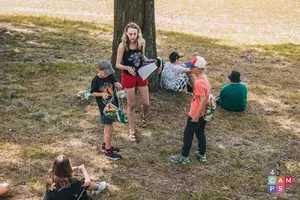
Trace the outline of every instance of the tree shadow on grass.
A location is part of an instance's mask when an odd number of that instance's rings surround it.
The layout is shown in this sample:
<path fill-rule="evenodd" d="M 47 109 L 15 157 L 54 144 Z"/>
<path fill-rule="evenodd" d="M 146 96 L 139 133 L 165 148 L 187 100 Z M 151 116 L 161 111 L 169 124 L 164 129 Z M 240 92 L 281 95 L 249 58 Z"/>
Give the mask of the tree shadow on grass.
<path fill-rule="evenodd" d="M 194 155 L 196 144 L 195 140 L 191 154 L 191 163 L 187 165 L 176 165 L 169 162 L 168 157 L 174 153 L 180 152 L 182 137 L 191 98 L 187 93 L 174 94 L 161 91 L 150 94 L 151 106 L 149 116 L 149 126 L 145 129 L 139 128 L 139 117 L 137 127 L 140 137 L 140 143 L 127 142 L 127 125 L 117 126 L 112 145 L 121 146 L 123 159 L 116 162 L 105 160 L 97 151 L 103 137 L 103 127 L 99 125 L 99 115 L 96 103 L 81 104 L 76 95 L 79 90 L 89 87 L 90 81 L 96 73 L 95 64 L 98 59 L 110 56 L 110 40 L 106 37 L 112 33 L 96 29 L 100 34 L 93 35 L 91 27 L 70 22 L 65 28 L 64 22 L 55 18 L 55 25 L 51 22 L 39 29 L 39 24 L 33 21 L 35 25 L 31 33 L 7 30 L 0 34 L 5 43 L 1 48 L 0 74 L 2 86 L 0 87 L 1 97 L 1 157 L 0 168 L 6 169 L 1 172 L 1 176 L 8 179 L 11 183 L 20 183 L 13 191 L 13 199 L 40 197 L 44 191 L 43 182 L 53 159 L 60 154 L 65 154 L 71 157 L 73 165 L 85 164 L 94 180 L 101 179 L 111 184 L 110 190 L 101 196 L 102 199 L 218 199 L 226 198 L 271 199 L 267 192 L 267 171 L 272 168 L 277 160 L 282 160 L 282 173 L 294 175 L 298 180 L 299 174 L 299 134 L 294 127 L 298 126 L 299 114 L 295 112 L 299 106 L 298 90 L 299 68 L 292 53 L 288 55 L 280 53 L 283 47 L 243 46 L 233 47 L 221 44 L 221 40 L 163 31 L 158 32 L 158 50 L 163 58 L 167 58 L 169 53 L 174 50 L 184 53 L 186 60 L 195 55 L 203 55 L 211 64 L 206 71 L 211 80 L 212 90 L 215 95 L 227 81 L 227 76 L 233 68 L 242 71 L 242 78 L 249 87 L 249 106 L 244 113 L 231 113 L 221 109 L 216 111 L 215 119 L 207 125 L 208 157 L 209 161 L 206 166 L 198 163 Z M 296 189 L 300 183 L 296 183 L 287 189 L 287 193 L 282 199 L 296 199 L 299 194 Z M 298 52 L 298 45 L 288 45 L 292 52 Z"/>

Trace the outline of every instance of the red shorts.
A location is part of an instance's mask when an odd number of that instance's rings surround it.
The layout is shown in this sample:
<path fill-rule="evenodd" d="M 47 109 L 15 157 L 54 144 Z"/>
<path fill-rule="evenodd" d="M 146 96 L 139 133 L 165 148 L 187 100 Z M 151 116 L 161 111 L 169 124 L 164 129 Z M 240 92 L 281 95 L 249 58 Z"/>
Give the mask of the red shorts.
<path fill-rule="evenodd" d="M 148 85 L 148 81 L 147 79 L 143 80 L 142 79 L 140 76 L 133 76 L 124 72 L 122 72 L 122 84 L 124 88 L 133 88 L 137 86 L 137 87 L 141 87 L 146 86 Z"/>

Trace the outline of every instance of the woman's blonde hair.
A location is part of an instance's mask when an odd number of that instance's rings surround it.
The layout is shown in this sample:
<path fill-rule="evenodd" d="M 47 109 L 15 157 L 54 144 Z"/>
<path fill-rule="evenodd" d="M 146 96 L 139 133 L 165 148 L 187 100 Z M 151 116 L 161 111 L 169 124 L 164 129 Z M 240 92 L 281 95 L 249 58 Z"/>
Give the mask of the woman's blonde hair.
<path fill-rule="evenodd" d="M 70 186 L 71 183 L 70 183 L 72 176 L 72 169 L 69 158 L 67 156 L 63 155 L 59 155 L 53 162 L 51 172 L 47 182 L 47 186 L 48 192 L 54 185 L 58 191 L 59 191 L 66 188 Z"/>
<path fill-rule="evenodd" d="M 138 49 L 143 51 L 144 41 L 140 27 L 135 23 L 133 22 L 131 22 L 129 23 L 125 26 L 123 34 L 121 39 L 122 41 L 123 48 L 127 51 L 129 50 L 129 40 L 126 34 L 129 28 L 137 29 L 137 38 L 135 42 L 136 42 L 137 46 Z"/>

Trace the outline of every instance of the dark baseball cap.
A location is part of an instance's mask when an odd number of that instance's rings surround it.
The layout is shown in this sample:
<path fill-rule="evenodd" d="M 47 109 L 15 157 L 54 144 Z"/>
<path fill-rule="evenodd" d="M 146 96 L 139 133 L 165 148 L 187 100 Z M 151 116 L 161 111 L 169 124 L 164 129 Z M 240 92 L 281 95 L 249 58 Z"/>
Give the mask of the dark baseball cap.
<path fill-rule="evenodd" d="M 113 69 L 110 61 L 106 59 L 102 59 L 104 60 L 100 60 L 100 62 L 98 64 L 98 68 L 100 68 L 106 75 L 110 75 L 115 73 L 115 70 Z"/>
<path fill-rule="evenodd" d="M 179 53 L 175 51 L 173 52 L 169 55 L 169 58 L 170 62 L 173 62 L 182 57 L 184 56 L 177 54 Z"/>

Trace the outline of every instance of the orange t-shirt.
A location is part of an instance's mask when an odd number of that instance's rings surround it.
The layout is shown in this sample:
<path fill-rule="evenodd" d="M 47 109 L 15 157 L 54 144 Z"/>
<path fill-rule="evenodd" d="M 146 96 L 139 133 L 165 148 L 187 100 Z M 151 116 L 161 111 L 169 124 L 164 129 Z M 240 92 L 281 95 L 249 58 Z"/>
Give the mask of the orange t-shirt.
<path fill-rule="evenodd" d="M 205 105 L 200 116 L 200 117 L 204 116 L 204 115 L 206 111 L 206 105 L 209 93 L 210 84 L 208 79 L 206 75 L 204 73 L 203 76 L 199 77 L 195 80 L 193 91 L 193 95 L 191 104 L 190 108 L 189 117 L 193 118 L 196 113 L 200 103 L 199 102 L 199 96 L 205 96 L 206 102 L 205 100 Z"/>

